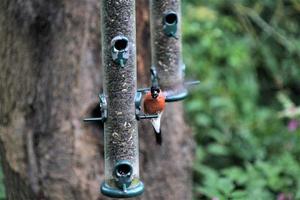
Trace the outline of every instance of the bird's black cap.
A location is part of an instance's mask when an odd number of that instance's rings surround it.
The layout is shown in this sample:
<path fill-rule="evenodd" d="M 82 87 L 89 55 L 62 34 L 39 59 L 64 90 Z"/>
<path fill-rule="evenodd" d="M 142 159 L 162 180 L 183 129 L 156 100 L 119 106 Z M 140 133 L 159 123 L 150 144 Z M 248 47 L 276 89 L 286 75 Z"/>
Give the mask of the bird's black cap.
<path fill-rule="evenodd" d="M 151 89 L 150 88 L 152 98 L 156 99 L 158 96 L 160 92 L 160 88 L 157 86 L 152 86 Z"/>

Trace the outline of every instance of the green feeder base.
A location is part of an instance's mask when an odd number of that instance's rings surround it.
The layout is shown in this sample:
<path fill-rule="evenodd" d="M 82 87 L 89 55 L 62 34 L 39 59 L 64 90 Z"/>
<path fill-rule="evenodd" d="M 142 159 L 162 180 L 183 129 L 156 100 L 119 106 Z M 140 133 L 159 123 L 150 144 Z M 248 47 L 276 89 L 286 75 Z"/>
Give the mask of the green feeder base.
<path fill-rule="evenodd" d="M 188 96 L 188 92 L 185 88 L 184 90 L 179 92 L 180 93 L 176 93 L 171 95 L 166 96 L 166 100 L 164 101 L 168 102 L 171 102 L 180 101 L 184 99 Z"/>
<path fill-rule="evenodd" d="M 135 197 L 141 195 L 144 191 L 144 184 L 140 181 L 135 187 L 129 188 L 128 188 L 124 191 L 117 188 L 114 188 L 110 186 L 105 182 L 103 182 L 100 189 L 101 189 L 101 193 L 106 196 L 114 198 L 128 198 Z"/>

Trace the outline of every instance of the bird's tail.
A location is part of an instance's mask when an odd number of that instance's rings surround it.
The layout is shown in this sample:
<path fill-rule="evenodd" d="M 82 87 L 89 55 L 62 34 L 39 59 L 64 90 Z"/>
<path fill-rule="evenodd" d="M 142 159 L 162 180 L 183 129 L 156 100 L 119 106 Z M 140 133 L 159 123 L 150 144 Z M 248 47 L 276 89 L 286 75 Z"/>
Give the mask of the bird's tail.
<path fill-rule="evenodd" d="M 152 123 L 155 134 L 156 139 L 156 143 L 160 145 L 162 144 L 162 137 L 160 125 L 161 123 L 161 117 L 162 113 L 159 113 L 158 116 L 158 118 L 151 119 L 151 123 Z"/>
<path fill-rule="evenodd" d="M 156 139 L 156 144 L 161 145 L 162 143 L 162 134 L 160 129 L 160 132 L 156 132 L 155 128 L 154 131 Z"/>

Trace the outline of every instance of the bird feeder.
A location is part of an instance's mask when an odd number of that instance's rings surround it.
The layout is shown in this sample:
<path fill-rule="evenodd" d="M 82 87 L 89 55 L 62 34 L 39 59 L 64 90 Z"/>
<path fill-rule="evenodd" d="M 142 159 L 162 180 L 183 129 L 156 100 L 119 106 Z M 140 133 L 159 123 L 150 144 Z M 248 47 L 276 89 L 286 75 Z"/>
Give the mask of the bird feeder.
<path fill-rule="evenodd" d="M 200 83 L 197 80 L 189 83 L 184 83 L 184 76 L 185 66 L 182 59 L 181 30 L 181 0 L 150 0 L 151 41 L 152 57 L 152 77 L 157 76 L 151 79 L 153 80 L 157 79 L 160 87 L 167 94 L 166 98 L 166 102 L 178 101 L 184 99 L 188 94 L 186 87 L 187 85 Z"/>
<path fill-rule="evenodd" d="M 136 77 L 136 44 L 135 11 L 135 0 L 107 0 L 101 2 L 101 19 L 102 41 L 102 65 L 104 68 L 104 92 L 100 97 L 100 101 L 101 113 L 105 115 L 98 119 L 106 122 L 104 124 L 105 179 L 101 186 L 101 193 L 107 196 L 117 198 L 124 198 L 138 196 L 145 190 L 143 184 L 140 180 L 139 173 L 138 127 L 137 126 L 135 97 L 137 88 Z M 90 121 L 93 119 L 86 119 Z"/>
<path fill-rule="evenodd" d="M 101 115 L 99 118 L 88 118 L 84 121 L 100 121 L 104 122 L 104 147 L 105 179 L 101 186 L 100 190 L 104 195 L 115 198 L 123 198 L 134 197 L 142 194 L 144 190 L 144 186 L 139 177 L 139 159 L 138 136 L 138 128 L 137 124 L 138 120 L 157 118 L 158 114 L 146 114 L 141 111 L 142 94 L 150 88 L 137 90 L 136 69 L 136 51 L 135 0 L 106 0 L 101 2 L 102 58 L 102 65 L 104 69 L 104 83 L 103 94 L 99 95 Z M 187 92 L 184 81 L 184 71 L 185 67 L 182 61 L 181 50 L 181 34 L 180 27 L 181 17 L 179 0 L 151 0 L 151 10 L 152 56 L 153 67 L 151 69 L 152 81 L 152 85 L 160 85 L 163 91 L 168 91 L 167 102 L 176 101 L 183 99 L 187 96 Z"/>

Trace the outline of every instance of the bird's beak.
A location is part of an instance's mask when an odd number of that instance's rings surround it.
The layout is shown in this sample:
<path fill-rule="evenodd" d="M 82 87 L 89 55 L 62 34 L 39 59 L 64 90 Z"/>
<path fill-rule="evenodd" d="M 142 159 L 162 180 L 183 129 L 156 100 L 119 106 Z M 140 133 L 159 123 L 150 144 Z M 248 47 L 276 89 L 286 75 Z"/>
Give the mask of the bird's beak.
<path fill-rule="evenodd" d="M 153 98 L 157 98 L 158 96 L 158 92 L 156 91 L 154 91 L 152 96 Z"/>

